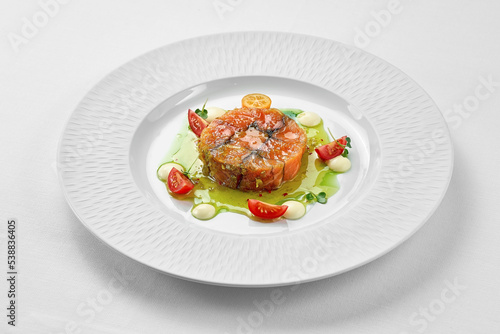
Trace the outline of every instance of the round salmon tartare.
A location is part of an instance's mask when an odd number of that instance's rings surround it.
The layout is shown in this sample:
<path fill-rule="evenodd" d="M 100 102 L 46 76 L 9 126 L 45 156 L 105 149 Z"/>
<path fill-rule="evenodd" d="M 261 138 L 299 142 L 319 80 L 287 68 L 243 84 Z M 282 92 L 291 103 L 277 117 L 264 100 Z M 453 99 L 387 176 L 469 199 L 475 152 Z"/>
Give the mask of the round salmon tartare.
<path fill-rule="evenodd" d="M 306 150 L 307 139 L 306 132 L 292 119 L 276 108 L 248 108 L 244 107 L 229 111 L 220 117 L 215 119 L 201 132 L 199 144 L 200 159 L 204 162 L 204 172 L 220 184 L 230 188 L 246 191 L 276 190 L 286 181 L 292 180 L 297 174 L 300 169 L 303 154 Z"/>

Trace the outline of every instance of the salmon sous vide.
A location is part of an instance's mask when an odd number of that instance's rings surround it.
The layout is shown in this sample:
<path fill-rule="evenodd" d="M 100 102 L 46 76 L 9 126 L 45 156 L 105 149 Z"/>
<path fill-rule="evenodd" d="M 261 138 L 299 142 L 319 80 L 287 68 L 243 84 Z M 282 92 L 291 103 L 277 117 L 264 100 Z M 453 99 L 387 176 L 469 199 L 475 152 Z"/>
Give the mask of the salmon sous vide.
<path fill-rule="evenodd" d="M 297 125 L 295 121 L 276 108 L 250 108 L 244 107 L 229 111 L 220 117 L 215 119 L 201 133 L 198 147 L 201 159 L 204 163 L 204 172 L 212 177 L 218 183 L 227 187 L 244 191 L 268 191 L 277 189 L 286 181 L 292 180 L 297 174 L 300 169 L 303 154 L 306 150 L 307 139 L 305 131 Z"/>

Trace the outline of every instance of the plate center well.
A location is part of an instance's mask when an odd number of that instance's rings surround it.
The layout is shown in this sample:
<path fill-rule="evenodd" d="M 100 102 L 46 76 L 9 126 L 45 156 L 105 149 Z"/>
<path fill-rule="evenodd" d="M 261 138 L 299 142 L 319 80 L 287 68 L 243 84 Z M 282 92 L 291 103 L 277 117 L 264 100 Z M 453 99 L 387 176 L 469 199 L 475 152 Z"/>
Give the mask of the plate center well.
<path fill-rule="evenodd" d="M 259 76 L 248 76 L 221 79 L 198 85 L 182 91 L 170 97 L 151 111 L 136 130 L 130 148 L 130 162 L 131 172 L 138 187 L 146 198 L 166 214 L 181 219 L 197 228 L 209 229 L 224 233 L 243 235 L 285 233 L 323 222 L 338 219 L 356 202 L 360 200 L 373 183 L 379 170 L 380 150 L 378 140 L 371 125 L 358 109 L 334 93 L 314 85 L 286 78 Z M 310 206 L 307 214 L 299 220 L 290 220 L 267 224 L 256 222 L 245 216 L 232 213 L 221 213 L 213 219 L 206 221 L 196 220 L 190 213 L 192 203 L 188 201 L 180 201 L 170 196 L 165 186 L 156 176 L 157 168 L 162 162 L 180 128 L 186 123 L 188 109 L 200 108 L 208 98 L 207 106 L 215 106 L 230 110 L 240 106 L 242 97 L 247 94 L 259 92 L 270 96 L 273 102 L 272 106 L 281 109 L 298 109 L 315 112 L 322 117 L 325 126 L 338 136 L 347 135 L 351 138 L 353 147 L 349 154 L 352 164 L 351 170 L 338 176 L 340 190 L 328 200 L 327 204 L 317 204 Z"/>

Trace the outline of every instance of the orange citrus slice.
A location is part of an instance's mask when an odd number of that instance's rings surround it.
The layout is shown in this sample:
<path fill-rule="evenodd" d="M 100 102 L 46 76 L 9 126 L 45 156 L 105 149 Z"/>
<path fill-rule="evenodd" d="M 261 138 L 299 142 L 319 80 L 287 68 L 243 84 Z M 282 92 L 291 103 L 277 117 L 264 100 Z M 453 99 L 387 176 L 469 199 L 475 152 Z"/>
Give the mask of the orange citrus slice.
<path fill-rule="evenodd" d="M 243 97 L 242 100 L 242 105 L 243 107 L 254 108 L 270 108 L 271 104 L 271 99 L 267 96 L 263 94 L 253 93 L 254 94 L 249 94 Z"/>

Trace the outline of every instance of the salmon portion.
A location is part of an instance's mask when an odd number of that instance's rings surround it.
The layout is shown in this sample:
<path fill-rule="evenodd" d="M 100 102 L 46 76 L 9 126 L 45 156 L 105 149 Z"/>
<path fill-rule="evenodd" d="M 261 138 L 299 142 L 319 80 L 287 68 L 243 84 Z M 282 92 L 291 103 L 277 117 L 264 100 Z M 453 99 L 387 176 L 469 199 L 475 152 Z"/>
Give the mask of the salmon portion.
<path fill-rule="evenodd" d="M 283 181 L 284 171 L 284 164 L 282 161 L 263 158 L 257 152 L 253 152 L 244 159 L 242 171 L 242 178 L 238 188 L 242 190 L 271 190 L 279 188 L 279 187 Z"/>
<path fill-rule="evenodd" d="M 242 166 L 245 158 L 252 153 L 247 149 L 233 145 L 226 144 L 228 145 L 221 145 L 210 150 L 205 153 L 202 158 L 211 176 L 222 185 L 235 189 L 237 188 L 241 181 L 243 174 Z"/>
<path fill-rule="evenodd" d="M 300 169 L 302 157 L 306 149 L 307 136 L 304 130 L 298 126 L 296 122 L 277 109 L 239 108 L 230 111 L 211 122 L 209 126 L 202 131 L 198 146 L 201 160 L 205 163 L 205 171 L 219 183 L 230 188 L 248 191 L 274 190 L 280 187 L 283 182 L 293 179 Z"/>
<path fill-rule="evenodd" d="M 213 147 L 217 147 L 227 142 L 236 132 L 237 128 L 232 126 L 220 119 L 214 119 L 210 124 L 211 130 L 204 133 L 202 131 L 202 136 L 204 137 L 204 141 L 208 143 Z"/>

